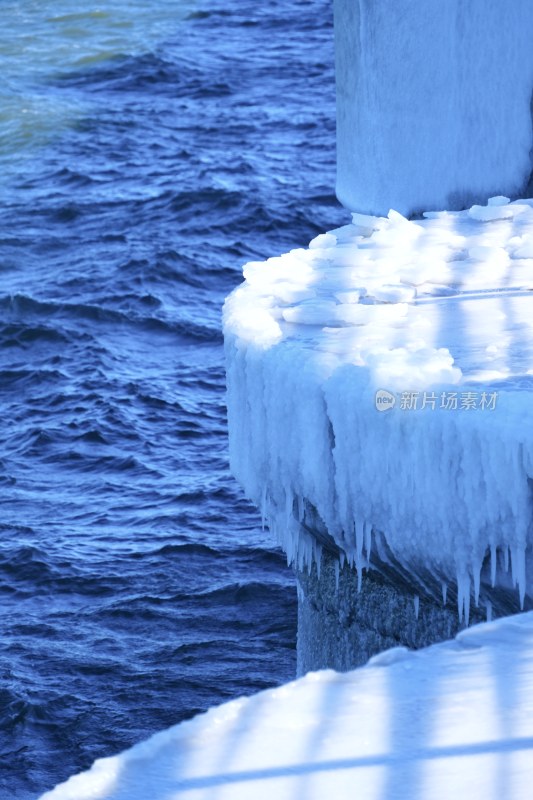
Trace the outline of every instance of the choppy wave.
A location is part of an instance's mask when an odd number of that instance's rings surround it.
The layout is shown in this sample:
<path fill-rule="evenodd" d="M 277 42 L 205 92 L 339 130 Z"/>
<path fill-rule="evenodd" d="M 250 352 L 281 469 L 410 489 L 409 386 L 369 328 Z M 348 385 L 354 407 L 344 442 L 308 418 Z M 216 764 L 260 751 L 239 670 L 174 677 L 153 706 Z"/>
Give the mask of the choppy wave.
<path fill-rule="evenodd" d="M 229 474 L 219 309 L 225 295 L 239 282 L 241 263 L 305 244 L 313 236 L 345 220 L 334 199 L 334 103 L 332 11 L 328 0 L 209 3 L 199 0 L 100 3 L 100 13 L 80 12 L 73 0 L 62 0 L 46 13 L 41 3 L 9 1 L 3 10 L 0 56 L 6 102 L 0 115 L 0 475 L 2 510 L 0 522 L 0 797 L 27 800 L 72 773 L 208 706 L 292 678 L 295 665 L 295 596 L 291 572 Z"/>

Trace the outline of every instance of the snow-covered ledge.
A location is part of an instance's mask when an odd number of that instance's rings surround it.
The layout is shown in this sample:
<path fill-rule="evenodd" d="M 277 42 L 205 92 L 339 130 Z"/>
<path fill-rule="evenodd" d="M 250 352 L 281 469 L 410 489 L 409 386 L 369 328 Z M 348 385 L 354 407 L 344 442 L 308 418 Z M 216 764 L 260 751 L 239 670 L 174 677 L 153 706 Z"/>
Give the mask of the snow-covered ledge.
<path fill-rule="evenodd" d="M 245 800 L 324 800 L 417 800 L 424 797 L 433 800 L 530 800 L 533 777 L 533 613 L 472 627 L 452 641 L 414 653 L 399 647 L 376 656 L 367 666 L 342 675 L 329 670 L 311 674 L 290 684 L 232 701 L 156 735 L 117 756 L 96 761 L 92 768 L 43 795 L 41 800 Z"/>
<path fill-rule="evenodd" d="M 245 282 L 230 295 L 224 309 L 231 467 L 300 573 L 301 608 L 309 607 L 300 632 L 300 669 L 356 664 L 392 641 L 375 634 L 375 607 L 370 609 L 365 623 L 374 639 L 367 647 L 361 645 L 361 620 L 349 630 L 365 597 L 365 572 L 390 588 L 387 604 L 393 640 L 412 646 L 451 636 L 455 624 L 467 623 L 474 613 L 503 613 L 531 606 L 533 525 L 532 502 L 533 452 L 533 201 L 512 202 L 500 197 L 463 212 L 432 212 L 413 222 L 394 212 L 382 218 L 354 214 L 353 223 L 314 239 L 308 248 L 244 266 Z M 326 616 L 319 613 L 321 603 L 336 607 L 328 623 L 344 655 L 337 657 L 330 642 L 318 644 Z M 348 585 L 353 607 L 340 607 Z M 321 553 L 331 568 L 320 574 Z M 450 594 L 455 622 L 450 624 Z"/>
<path fill-rule="evenodd" d="M 533 590 L 531 481 L 533 474 L 531 401 L 533 386 L 533 209 L 528 197 L 532 186 L 533 3 L 529 0 L 446 0 L 335 0 L 337 95 L 337 195 L 354 214 L 352 224 L 318 237 L 306 248 L 244 267 L 245 282 L 229 297 L 224 310 L 231 462 L 234 472 L 295 565 L 300 591 L 298 651 L 300 672 L 324 666 L 349 667 L 396 642 L 418 647 L 448 636 L 470 621 L 531 606 Z"/>

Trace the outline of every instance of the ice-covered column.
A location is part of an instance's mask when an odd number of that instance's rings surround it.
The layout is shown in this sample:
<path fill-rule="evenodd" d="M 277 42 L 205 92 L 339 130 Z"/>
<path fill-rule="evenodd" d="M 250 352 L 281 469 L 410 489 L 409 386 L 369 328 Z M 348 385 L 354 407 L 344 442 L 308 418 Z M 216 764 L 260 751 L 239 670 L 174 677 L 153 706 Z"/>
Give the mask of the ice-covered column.
<path fill-rule="evenodd" d="M 338 95 L 338 197 L 353 212 L 352 223 L 317 237 L 305 248 L 244 266 L 244 283 L 227 299 L 224 310 L 231 468 L 295 566 L 299 588 L 298 669 L 347 668 L 396 643 L 417 647 L 451 636 L 459 625 L 533 606 L 533 201 L 528 197 L 531 180 L 533 57 L 533 0 L 335 0 Z"/>
<path fill-rule="evenodd" d="M 530 196 L 532 135 L 531 104 L 533 85 L 533 2 L 525 0 L 335 0 L 338 165 L 337 196 L 349 210 L 385 215 L 391 207 L 407 216 L 424 210 L 465 208 L 492 195 Z"/>

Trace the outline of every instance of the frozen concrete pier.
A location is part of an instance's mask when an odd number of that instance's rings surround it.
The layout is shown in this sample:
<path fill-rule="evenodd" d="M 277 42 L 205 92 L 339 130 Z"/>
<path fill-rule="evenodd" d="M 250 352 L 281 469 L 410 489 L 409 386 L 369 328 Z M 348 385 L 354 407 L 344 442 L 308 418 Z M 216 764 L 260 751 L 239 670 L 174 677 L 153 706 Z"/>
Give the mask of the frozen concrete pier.
<path fill-rule="evenodd" d="M 349 667 L 395 641 L 414 647 L 446 637 L 473 620 L 532 606 L 533 359 L 533 205 L 530 199 L 532 163 L 533 3 L 517 0 L 509 7 L 496 0 L 459 1 L 335 0 L 338 163 L 337 194 L 353 215 L 351 224 L 317 237 L 308 247 L 244 267 L 244 283 L 227 299 L 224 315 L 232 469 L 295 565 L 300 587 L 299 670 L 322 666 Z"/>

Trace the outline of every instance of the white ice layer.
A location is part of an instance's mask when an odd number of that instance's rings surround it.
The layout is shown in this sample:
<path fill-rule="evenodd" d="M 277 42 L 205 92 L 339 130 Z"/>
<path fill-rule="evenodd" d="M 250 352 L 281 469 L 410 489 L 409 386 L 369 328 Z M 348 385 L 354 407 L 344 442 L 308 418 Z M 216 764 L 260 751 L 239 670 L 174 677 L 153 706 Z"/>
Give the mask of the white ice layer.
<path fill-rule="evenodd" d="M 531 173 L 532 126 L 530 105 L 533 87 L 533 3 L 529 0 L 380 0 L 335 0 L 335 37 L 337 89 L 337 194 L 342 203 L 352 210 L 383 214 L 392 206 L 406 215 L 428 208 L 462 208 L 480 198 L 502 191 L 516 198 L 523 193 Z"/>
<path fill-rule="evenodd" d="M 333 537 L 357 568 L 367 564 L 370 548 L 384 539 L 396 559 L 414 574 L 432 573 L 439 581 L 457 580 L 460 614 L 468 617 L 471 593 L 477 603 L 483 561 L 493 583 L 518 587 L 521 603 L 533 579 L 528 564 L 533 539 L 531 491 L 533 470 L 533 201 L 510 202 L 498 197 L 464 212 L 430 212 L 421 220 L 409 221 L 393 210 L 386 219 L 353 214 L 353 223 L 313 240 L 308 248 L 244 266 L 245 282 L 230 295 L 224 308 L 231 466 L 248 495 L 257 505 L 292 559 L 308 564 L 318 551 L 313 538 L 302 533 L 303 500 L 315 508 Z"/>
<path fill-rule="evenodd" d="M 42 796 L 41 800 L 246 800 L 354 800 L 530 800 L 533 781 L 533 612 L 464 630 L 456 640 L 415 652 L 399 647 L 376 656 L 365 667 L 343 674 L 330 671 L 311 673 L 297 681 L 246 699 L 237 699 L 159 734 L 118 756 L 97 761 L 89 772 L 82 773 Z"/>

